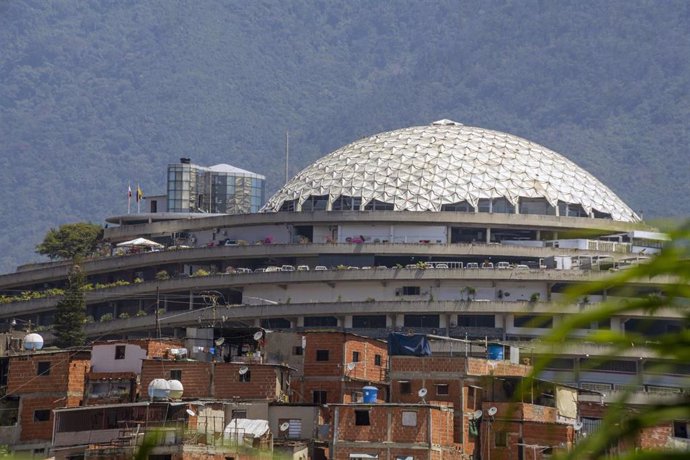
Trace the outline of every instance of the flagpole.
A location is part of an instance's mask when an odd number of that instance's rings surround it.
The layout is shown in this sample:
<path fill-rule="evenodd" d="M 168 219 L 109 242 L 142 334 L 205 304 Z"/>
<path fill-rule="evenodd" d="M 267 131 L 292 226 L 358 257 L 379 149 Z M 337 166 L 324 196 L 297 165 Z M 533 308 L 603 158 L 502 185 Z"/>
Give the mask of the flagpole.
<path fill-rule="evenodd" d="M 131 181 L 128 185 L 128 209 L 127 214 L 130 214 L 131 212 L 131 200 L 132 194 L 131 185 Z"/>
<path fill-rule="evenodd" d="M 140 213 L 140 207 L 142 195 L 141 189 L 139 183 L 137 185 L 137 213 Z"/>

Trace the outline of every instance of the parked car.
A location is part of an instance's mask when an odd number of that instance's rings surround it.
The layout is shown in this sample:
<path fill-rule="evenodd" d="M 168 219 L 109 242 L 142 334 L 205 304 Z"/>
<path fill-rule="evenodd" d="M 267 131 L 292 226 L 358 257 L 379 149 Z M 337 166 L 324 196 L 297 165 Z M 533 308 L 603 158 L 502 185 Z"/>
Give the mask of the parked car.
<path fill-rule="evenodd" d="M 497 269 L 501 270 L 502 269 L 510 269 L 510 263 L 505 261 L 501 261 L 497 263 Z"/>
<path fill-rule="evenodd" d="M 519 264 L 514 267 L 515 270 L 529 270 L 529 265 Z"/>
<path fill-rule="evenodd" d="M 254 269 L 254 273 L 261 273 L 266 271 L 266 268 L 265 267 L 262 267 Z"/>
<path fill-rule="evenodd" d="M 329 269 L 327 267 L 322 265 L 317 265 L 319 266 L 315 266 L 314 270 L 317 271 L 325 271 Z"/>
<path fill-rule="evenodd" d="M 239 274 L 243 274 L 252 273 L 252 270 L 248 268 L 246 268 L 240 267 L 242 268 L 237 268 L 236 271 Z"/>
<path fill-rule="evenodd" d="M 222 243 L 223 246 L 235 246 L 239 245 L 238 241 L 233 239 L 225 239 Z"/>
<path fill-rule="evenodd" d="M 267 268 L 266 266 L 265 272 L 277 272 L 281 271 L 281 267 L 273 266 L 268 266 Z"/>
<path fill-rule="evenodd" d="M 295 271 L 295 267 L 292 265 L 282 265 L 281 269 L 279 270 L 286 272 L 290 272 Z"/>
<path fill-rule="evenodd" d="M 481 267 L 483 268 L 481 269 L 492 269 L 494 268 L 494 264 L 491 262 L 484 262 Z"/>
<path fill-rule="evenodd" d="M 307 265 L 298 265 L 297 267 L 297 271 L 310 271 L 310 267 Z"/>
<path fill-rule="evenodd" d="M 439 269 L 449 269 L 448 264 L 444 263 L 436 263 L 438 264 L 434 264 L 434 268 Z"/>
<path fill-rule="evenodd" d="M 466 266 L 467 269 L 477 269 L 479 268 L 479 264 L 474 262 L 468 262 Z"/>

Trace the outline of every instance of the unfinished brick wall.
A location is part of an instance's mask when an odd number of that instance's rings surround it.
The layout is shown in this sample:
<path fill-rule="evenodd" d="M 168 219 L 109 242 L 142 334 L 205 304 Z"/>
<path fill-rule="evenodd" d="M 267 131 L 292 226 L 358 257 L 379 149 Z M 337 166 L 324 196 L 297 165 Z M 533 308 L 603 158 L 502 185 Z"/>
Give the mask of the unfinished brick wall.
<path fill-rule="evenodd" d="M 203 398 L 212 397 L 211 378 L 211 363 L 194 361 L 150 360 L 148 359 L 143 361 L 140 382 L 139 394 L 141 399 L 148 399 L 148 387 L 151 381 L 155 379 L 171 379 L 171 371 L 176 370 L 181 371 L 182 377 L 181 382 L 184 388 L 184 398 Z"/>
<path fill-rule="evenodd" d="M 637 437 L 637 447 L 647 450 L 648 449 L 657 449 L 665 447 L 673 435 L 673 427 L 672 422 L 664 425 L 644 428 L 640 431 Z"/>
<path fill-rule="evenodd" d="M 358 352 L 360 361 L 355 364 L 353 370 L 345 369 L 345 375 L 350 378 L 370 381 L 371 382 L 382 382 L 386 380 L 386 371 L 388 363 L 387 344 L 375 340 L 357 336 L 346 336 L 345 351 L 346 363 L 354 362 L 354 354 Z M 376 364 L 376 357 L 378 354 L 380 364 Z"/>
<path fill-rule="evenodd" d="M 90 359 L 81 357 L 75 357 L 66 351 L 65 353 L 37 354 L 11 357 L 9 363 L 7 390 L 7 394 L 18 395 L 48 392 L 52 393 L 61 392 L 69 392 L 79 394 L 83 394 L 86 374 L 90 365 Z M 38 375 L 39 362 L 49 363 L 50 369 L 48 375 Z"/>
<path fill-rule="evenodd" d="M 306 348 L 304 352 L 304 377 L 317 376 L 321 377 L 330 376 L 342 376 L 344 373 L 344 364 L 347 362 L 344 357 L 345 337 L 345 333 L 329 332 L 311 332 L 306 335 Z M 317 350 L 328 350 L 328 360 L 322 361 L 317 360 Z"/>
<path fill-rule="evenodd" d="M 460 458 L 458 447 L 453 441 L 453 411 L 448 408 L 418 405 L 413 406 L 385 405 L 365 405 L 337 406 L 337 438 L 331 433 L 332 445 L 335 452 L 335 459 L 348 459 L 351 453 L 366 453 L 377 455 L 381 458 L 389 458 L 412 456 L 415 460 L 427 458 L 446 459 Z M 369 415 L 369 425 L 356 425 L 356 411 L 366 411 Z M 403 413 L 416 413 L 416 424 L 408 426 L 403 425 Z M 366 448 L 366 442 L 379 443 L 391 443 L 388 449 Z"/>
<path fill-rule="evenodd" d="M 187 399 L 200 398 L 209 398 L 230 399 L 234 398 L 255 399 L 277 399 L 281 392 L 279 381 L 280 372 L 287 379 L 288 370 L 280 366 L 257 364 L 223 363 L 210 363 L 194 361 L 144 360 L 142 368 L 140 391 L 140 397 L 144 399 L 148 398 L 148 386 L 153 379 L 160 378 L 167 380 L 171 379 L 171 371 L 181 371 L 181 382 L 184 388 L 183 398 Z M 239 369 L 244 366 L 248 367 L 250 382 L 240 381 Z"/>
<path fill-rule="evenodd" d="M 52 409 L 65 407 L 66 400 L 56 400 L 55 396 L 40 396 L 38 397 L 21 397 L 20 401 L 19 422 L 21 429 L 20 440 L 24 442 L 37 441 L 49 441 L 52 439 L 53 417 Z M 48 420 L 42 421 L 36 420 L 34 417 L 35 411 L 49 410 L 49 416 Z"/>

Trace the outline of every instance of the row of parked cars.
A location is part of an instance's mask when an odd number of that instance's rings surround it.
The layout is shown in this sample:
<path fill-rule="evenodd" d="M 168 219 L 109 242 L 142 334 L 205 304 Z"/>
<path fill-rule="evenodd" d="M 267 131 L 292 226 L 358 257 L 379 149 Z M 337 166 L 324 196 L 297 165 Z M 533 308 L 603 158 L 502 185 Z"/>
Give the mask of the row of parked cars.
<path fill-rule="evenodd" d="M 506 269 L 523 270 L 528 270 L 529 266 L 522 264 L 513 265 L 507 262 L 499 262 L 495 265 L 491 262 L 478 263 L 472 262 L 465 264 L 461 262 L 425 262 L 420 264 L 408 264 L 403 268 L 412 270 L 427 269 L 495 269 L 502 270 Z M 312 269 L 307 265 L 283 265 L 281 266 L 270 266 L 253 269 L 240 267 L 240 268 L 229 267 L 225 273 L 261 273 L 280 272 L 309 271 Z M 388 266 L 339 266 L 335 268 L 330 268 L 323 265 L 316 265 L 313 270 L 315 271 L 338 270 L 368 270 L 375 269 L 377 270 L 388 269 Z"/>

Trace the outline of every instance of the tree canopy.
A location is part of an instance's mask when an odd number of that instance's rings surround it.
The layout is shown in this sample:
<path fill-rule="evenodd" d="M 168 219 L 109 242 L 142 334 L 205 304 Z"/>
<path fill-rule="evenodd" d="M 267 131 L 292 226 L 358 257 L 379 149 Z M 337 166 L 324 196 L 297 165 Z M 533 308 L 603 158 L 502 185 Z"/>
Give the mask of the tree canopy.
<path fill-rule="evenodd" d="M 57 229 L 50 229 L 44 238 L 43 242 L 36 246 L 36 252 L 40 254 L 45 255 L 52 259 L 69 259 L 82 258 L 93 254 L 96 250 L 103 236 L 103 229 L 100 225 L 83 222 L 67 224 L 61 226 Z"/>
<path fill-rule="evenodd" d="M 57 346 L 62 348 L 85 345 L 86 335 L 84 329 L 86 318 L 86 305 L 84 293 L 85 279 L 85 275 L 79 265 L 75 264 L 70 271 L 68 278 L 68 285 L 63 298 L 57 303 L 53 328 L 56 340 L 55 342 Z"/>

